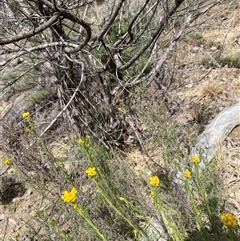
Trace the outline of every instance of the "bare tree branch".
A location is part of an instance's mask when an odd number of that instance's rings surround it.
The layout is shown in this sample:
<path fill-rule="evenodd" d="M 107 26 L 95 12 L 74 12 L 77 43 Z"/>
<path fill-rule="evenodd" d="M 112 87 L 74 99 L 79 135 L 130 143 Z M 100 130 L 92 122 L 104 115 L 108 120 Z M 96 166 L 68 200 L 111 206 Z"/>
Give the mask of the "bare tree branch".
<path fill-rule="evenodd" d="M 70 12 L 63 9 L 60 9 L 62 16 L 72 21 L 81 25 L 86 30 L 87 34 L 87 35 L 84 42 L 77 47 L 73 49 L 65 49 L 65 52 L 71 54 L 69 53 L 74 53 L 79 51 L 88 43 L 91 38 L 92 33 L 91 32 L 91 28 L 89 24 L 88 24 L 84 21 L 72 14 Z"/>
<path fill-rule="evenodd" d="M 142 7 L 141 7 L 135 16 L 130 23 L 127 31 L 129 35 L 130 39 L 130 43 L 132 41 L 133 37 L 132 29 L 133 25 L 141 13 L 143 12 L 150 0 L 146 0 Z"/>
<path fill-rule="evenodd" d="M 168 47 L 165 51 L 161 58 L 158 62 L 156 66 L 151 72 L 148 76 L 147 78 L 149 83 L 152 81 L 155 76 L 155 73 L 160 70 L 160 69 L 166 60 L 169 54 L 172 50 L 177 42 L 184 32 L 184 30 L 188 27 L 192 20 L 192 15 L 189 15 L 186 19 L 184 23 L 179 31 L 175 36 L 171 42 Z"/>
<path fill-rule="evenodd" d="M 79 63 L 81 64 L 81 69 L 82 67 L 81 71 L 82 71 L 81 75 L 81 79 L 73 93 L 71 97 L 67 103 L 64 107 L 56 116 L 51 122 L 44 130 L 40 135 L 41 138 L 54 124 L 58 119 L 67 109 L 73 100 L 76 96 L 77 92 L 78 92 L 82 83 L 84 79 L 84 75 L 83 74 L 84 70 L 84 66 L 83 63 Z"/>
<path fill-rule="evenodd" d="M 165 73 L 165 63 L 176 44 L 192 22 L 222 0 L 209 1 L 201 0 L 184 1 L 150 0 L 132 1 L 120 0 L 116 1 L 110 0 L 105 0 L 101 6 L 90 0 L 79 1 L 25 0 L 15 7 L 6 2 L 3 8 L 9 10 L 5 15 L 7 20 L 11 15 L 11 24 L 4 20 L 0 42 L 3 46 L 0 53 L 0 66 L 7 89 L 11 88 L 11 83 L 22 80 L 29 74 L 44 76 L 44 88 L 53 87 L 62 109 L 53 119 L 49 126 L 39 133 L 46 133 L 66 110 L 69 115 L 62 118 L 72 118 L 66 123 L 73 123 L 78 128 L 78 132 L 82 134 L 90 133 L 106 146 L 117 143 L 123 143 L 134 127 L 125 118 L 128 113 L 130 95 L 133 96 L 132 89 L 140 83 L 147 84 L 154 80 L 156 76 L 163 78 L 161 73 Z M 25 66 L 17 76 L 5 74 L 13 66 L 20 66 Z M 27 72 L 25 64 L 32 64 L 31 73 Z M 43 70 L 49 72 L 49 79 L 43 74 Z M 159 44 L 158 38 L 162 38 L 164 45 Z M 124 108 L 119 108 L 120 102 L 124 102 Z M 36 82 L 35 87 L 40 83 Z M 24 30 L 24 34 L 19 32 Z"/>
<path fill-rule="evenodd" d="M 0 45 L 6 45 L 4 44 L 14 43 L 23 39 L 26 39 L 36 35 L 53 25 L 58 19 L 61 14 L 58 12 L 56 12 L 48 21 L 38 27 L 37 28 L 25 33 L 15 36 L 7 38 L 0 38 Z"/>
<path fill-rule="evenodd" d="M 154 32 L 152 34 L 150 38 L 147 42 L 128 62 L 119 68 L 120 71 L 125 70 L 131 66 L 146 50 L 152 43 L 156 41 L 161 32 L 163 31 L 164 27 L 167 23 L 169 18 L 175 13 L 177 9 L 181 4 L 185 0 L 182 0 L 174 2 L 170 8 L 168 15 L 162 18 L 158 26 Z"/>
<path fill-rule="evenodd" d="M 120 10 L 122 6 L 125 1 L 126 0 L 121 0 L 117 6 L 114 12 L 106 24 L 105 24 L 100 32 L 101 33 L 98 33 L 97 38 L 100 42 L 102 40 L 104 36 L 111 26 L 119 13 Z"/>

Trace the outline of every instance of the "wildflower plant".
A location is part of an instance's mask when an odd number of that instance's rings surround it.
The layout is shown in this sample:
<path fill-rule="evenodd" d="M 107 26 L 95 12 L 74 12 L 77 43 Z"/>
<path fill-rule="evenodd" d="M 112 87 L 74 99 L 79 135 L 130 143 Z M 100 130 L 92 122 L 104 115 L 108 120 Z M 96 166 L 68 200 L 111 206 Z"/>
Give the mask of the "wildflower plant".
<path fill-rule="evenodd" d="M 204 172 L 200 169 L 202 158 L 197 155 L 190 157 L 186 156 L 181 167 L 182 180 L 184 192 L 175 198 L 184 199 L 192 220 L 190 228 L 188 219 L 184 220 L 185 214 L 175 203 L 171 205 L 165 197 L 167 184 L 165 179 L 158 173 L 149 177 L 146 186 L 142 185 L 138 180 L 131 170 L 125 166 L 121 169 L 118 161 L 113 159 L 110 152 L 97 143 L 88 135 L 75 140 L 70 151 L 71 155 L 66 157 L 77 164 L 74 170 L 83 174 L 74 175 L 65 170 L 64 160 L 55 157 L 50 148 L 38 134 L 30 113 L 22 115 L 24 122 L 30 130 L 23 136 L 32 140 L 37 145 L 26 148 L 24 155 L 19 158 L 13 158 L 22 163 L 30 163 L 29 168 L 34 168 L 38 165 L 32 165 L 31 160 L 46 161 L 47 165 L 34 170 L 38 174 L 45 175 L 44 179 L 28 177 L 26 179 L 30 186 L 51 203 L 65 219 L 69 221 L 73 227 L 69 227 L 70 231 L 62 229 L 57 220 L 45 211 L 38 217 L 43 217 L 45 228 L 51 234 L 50 227 L 57 231 L 57 235 L 63 240 L 79 240 L 79 237 L 85 234 L 87 240 L 127 240 L 155 240 L 146 230 L 145 225 L 152 228 L 157 235 L 167 236 L 168 240 L 179 241 L 219 240 L 223 241 L 230 240 L 237 240 L 238 224 L 237 217 L 230 212 L 224 213 L 224 207 L 217 205 L 213 205 L 211 198 L 212 193 L 207 188 Z M 164 235 L 151 220 L 151 217 L 156 217 L 165 232 Z M 2 163 L 15 167 L 10 158 L 6 158 Z M 189 236 L 191 232 L 197 232 L 201 238 Z M 214 236 L 206 230 L 206 223 L 210 226 Z M 139 193 L 144 193 L 146 200 L 142 201 L 139 197 Z M 56 196 L 53 189 L 64 191 Z M 40 158 L 32 152 L 40 153 L 45 158 Z"/>
<path fill-rule="evenodd" d="M 12 162 L 13 161 L 9 158 L 6 158 L 4 161 L 4 165 L 10 165 Z"/>
<path fill-rule="evenodd" d="M 84 140 L 81 138 L 80 137 L 77 141 L 78 144 L 82 146 L 83 144 L 84 146 Z"/>
<path fill-rule="evenodd" d="M 193 216 L 195 219 L 195 223 L 201 240 L 213 240 L 213 236 L 217 240 L 225 240 L 226 237 L 223 233 L 221 229 L 221 224 L 219 221 L 219 211 L 223 209 L 224 205 L 221 200 L 217 200 L 213 201 L 212 197 L 209 195 L 213 195 L 213 191 L 216 191 L 216 182 L 211 180 L 215 185 L 213 187 L 210 181 L 211 189 L 205 189 L 209 187 L 206 185 L 208 180 L 204 176 L 205 172 L 209 175 L 210 170 L 208 169 L 209 167 L 204 170 L 200 170 L 200 164 L 202 160 L 200 156 L 195 155 L 190 158 L 191 162 L 188 164 L 190 168 L 185 170 L 183 173 L 185 185 L 187 193 L 190 203 L 192 207 Z M 236 240 L 233 237 L 232 227 L 236 225 L 236 218 L 231 213 L 226 215 L 222 215 L 220 218 L 225 227 L 229 220 L 230 226 L 227 228 L 228 232 L 228 237 L 232 240 Z M 211 228 L 211 231 L 215 234 L 213 235 L 207 231 L 207 226 Z M 192 240 L 198 240 L 198 238 L 192 237 Z"/>
<path fill-rule="evenodd" d="M 194 165 L 196 178 L 195 177 L 197 187 L 199 192 L 201 195 L 204 201 L 204 204 L 207 210 L 207 214 L 209 219 L 211 220 L 212 216 L 212 212 L 211 212 L 208 199 L 207 194 L 202 184 L 202 181 L 200 175 L 199 169 L 200 157 L 196 155 L 195 154 L 192 158 L 192 161 Z"/>
<path fill-rule="evenodd" d="M 94 185 L 102 201 L 111 211 L 115 216 L 121 220 L 129 231 L 137 240 L 138 235 L 139 236 L 147 238 L 146 234 L 138 224 L 137 224 L 134 216 L 130 216 L 131 213 L 139 217 L 140 215 L 145 222 L 148 222 L 147 218 L 139 207 L 135 203 L 128 199 L 125 193 L 116 184 L 113 178 L 114 172 L 110 170 L 108 165 L 108 161 L 110 157 L 107 151 L 92 142 L 91 138 L 88 134 L 86 137 L 77 139 L 77 143 L 79 146 L 81 151 L 87 159 L 90 165 L 85 171 L 85 174 L 89 177 L 91 181 Z"/>
<path fill-rule="evenodd" d="M 152 176 L 148 179 L 150 179 L 150 185 L 153 187 L 158 187 L 160 183 L 160 178 L 159 180 L 158 176 Z"/>
<path fill-rule="evenodd" d="M 97 172 L 96 173 L 96 168 L 94 167 L 90 167 L 85 171 L 88 176 L 88 177 L 92 177 L 96 176 Z"/>
<path fill-rule="evenodd" d="M 95 167 L 90 167 L 85 171 L 88 176 L 92 178 L 92 180 L 94 183 L 98 191 L 103 198 L 108 204 L 116 213 L 118 215 L 128 223 L 131 228 L 132 226 L 134 236 L 136 237 L 138 233 L 145 236 L 145 235 L 133 221 L 127 217 L 126 216 L 124 212 L 115 205 L 115 203 L 108 194 L 102 187 L 99 183 L 99 181 L 92 177 L 95 177 L 97 173 Z M 119 197 L 121 198 L 117 198 L 121 201 L 125 200 L 123 197 Z"/>
<path fill-rule="evenodd" d="M 234 241 L 235 240 L 233 232 L 233 228 L 234 228 L 238 225 L 237 216 L 230 212 L 227 212 L 223 214 L 220 217 L 220 218 L 224 226 L 225 227 L 227 228 L 227 232 L 229 237 L 231 241 Z"/>
<path fill-rule="evenodd" d="M 167 230 L 169 237 L 174 238 L 174 240 L 184 240 L 184 236 L 177 226 L 176 225 L 169 214 L 167 210 L 164 206 L 160 198 L 160 196 L 158 190 L 160 184 L 160 180 L 158 176 L 155 176 L 157 175 L 149 177 L 149 178 L 151 189 L 151 195 L 153 199 L 153 201 L 157 211 L 159 212 L 162 217 L 162 220 L 166 230 Z"/>
<path fill-rule="evenodd" d="M 64 202 L 68 203 L 73 206 L 74 210 L 76 210 L 77 213 L 84 218 L 89 225 L 103 241 L 107 241 L 106 237 L 105 236 L 96 226 L 89 217 L 87 213 L 82 207 L 78 205 L 77 200 L 77 194 L 78 192 L 76 188 L 74 187 L 69 191 L 64 191 L 63 196 L 62 194 L 61 198 Z"/>
<path fill-rule="evenodd" d="M 236 227 L 237 225 L 237 220 L 236 215 L 235 215 L 232 213 L 227 212 L 227 213 L 224 214 L 220 217 L 222 222 L 225 227 L 229 228 Z"/>
<path fill-rule="evenodd" d="M 197 164 L 198 163 L 200 162 L 200 157 L 198 155 L 194 155 L 193 157 L 192 155 L 192 162 Z"/>
<path fill-rule="evenodd" d="M 185 179 L 186 177 L 187 179 L 191 177 L 192 174 L 191 171 L 190 172 L 187 168 L 184 172 Z"/>
<path fill-rule="evenodd" d="M 192 175 L 191 171 L 189 171 L 188 169 L 184 171 L 185 183 L 185 187 L 186 185 L 187 192 L 190 198 L 191 203 L 193 207 L 194 212 L 196 216 L 197 222 L 197 226 L 200 231 L 203 227 L 201 216 L 200 212 L 197 206 L 194 198 L 193 193 L 192 187 L 190 183 L 190 179 Z"/>
<path fill-rule="evenodd" d="M 71 190 L 72 191 L 64 191 L 63 195 L 61 197 L 64 202 L 69 203 L 75 203 L 77 199 L 77 190 L 74 186 Z"/>
<path fill-rule="evenodd" d="M 24 119 L 28 119 L 30 116 L 30 112 L 27 111 L 22 113 L 22 118 Z"/>

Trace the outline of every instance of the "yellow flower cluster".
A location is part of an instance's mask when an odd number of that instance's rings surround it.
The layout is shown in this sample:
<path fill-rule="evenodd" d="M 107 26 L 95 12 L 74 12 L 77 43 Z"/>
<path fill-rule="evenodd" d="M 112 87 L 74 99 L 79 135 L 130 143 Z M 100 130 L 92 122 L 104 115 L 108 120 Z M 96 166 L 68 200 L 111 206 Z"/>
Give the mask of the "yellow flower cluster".
<path fill-rule="evenodd" d="M 71 190 L 72 191 L 64 191 L 63 195 L 61 197 L 64 202 L 69 203 L 75 203 L 77 199 L 77 190 L 74 186 Z"/>
<path fill-rule="evenodd" d="M 10 158 L 6 158 L 4 161 L 4 165 L 10 165 L 12 161 Z"/>
<path fill-rule="evenodd" d="M 220 217 L 222 221 L 224 226 L 229 227 L 235 227 L 237 224 L 237 219 L 235 215 L 231 213 L 226 213 L 222 215 L 220 216 L 222 217 Z"/>
<path fill-rule="evenodd" d="M 199 163 L 200 161 L 200 160 L 199 156 L 195 155 L 193 156 L 192 157 L 192 162 L 195 163 Z"/>
<path fill-rule="evenodd" d="M 79 145 L 83 145 L 84 144 L 84 140 L 81 138 L 80 137 L 77 141 L 77 142 Z"/>
<path fill-rule="evenodd" d="M 85 171 L 86 173 L 89 177 L 93 177 L 97 174 L 96 169 L 95 167 L 90 167 Z"/>
<path fill-rule="evenodd" d="M 184 175 L 186 178 L 190 178 L 191 177 L 191 173 L 188 169 L 184 171 Z"/>
<path fill-rule="evenodd" d="M 160 183 L 160 178 L 159 180 L 158 176 L 152 176 L 148 179 L 150 180 L 150 185 L 154 187 L 158 187 Z"/>
<path fill-rule="evenodd" d="M 86 148 L 89 148 L 91 145 L 91 137 L 88 135 L 87 134 L 85 139 L 81 138 L 78 139 L 77 142 L 80 146 L 82 146 Z"/>
<path fill-rule="evenodd" d="M 25 119 L 29 117 L 30 115 L 30 113 L 29 112 L 25 112 L 22 114 L 22 118 Z"/>

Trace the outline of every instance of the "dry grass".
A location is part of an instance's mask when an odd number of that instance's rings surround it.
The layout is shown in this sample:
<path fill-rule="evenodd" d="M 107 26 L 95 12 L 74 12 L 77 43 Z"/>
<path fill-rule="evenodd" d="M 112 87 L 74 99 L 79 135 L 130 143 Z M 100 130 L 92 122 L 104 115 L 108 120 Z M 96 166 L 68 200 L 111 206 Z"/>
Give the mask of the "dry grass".
<path fill-rule="evenodd" d="M 225 94 L 224 88 L 223 84 L 216 81 L 207 81 L 197 87 L 198 88 L 194 91 L 197 97 L 196 101 L 207 102 L 213 100 L 217 98 L 223 98 L 223 97 Z"/>

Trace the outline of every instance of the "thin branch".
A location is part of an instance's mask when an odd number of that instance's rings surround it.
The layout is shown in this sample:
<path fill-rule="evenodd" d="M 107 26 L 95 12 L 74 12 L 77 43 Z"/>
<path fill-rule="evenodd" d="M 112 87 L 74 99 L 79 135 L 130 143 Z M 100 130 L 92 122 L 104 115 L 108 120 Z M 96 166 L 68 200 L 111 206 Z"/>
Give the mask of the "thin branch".
<path fill-rule="evenodd" d="M 62 16 L 67 19 L 82 26 L 86 31 L 87 32 L 85 40 L 83 43 L 72 49 L 73 48 L 65 48 L 65 52 L 68 53 L 74 53 L 79 51 L 88 43 L 91 38 L 91 29 L 90 25 L 70 12 L 63 8 L 58 8 L 60 7 L 54 6 L 51 2 L 44 0 L 40 0 L 40 2 L 44 4 L 50 8 L 56 11 L 52 17 L 46 22 L 38 27 L 30 31 L 16 36 L 5 38 L 0 38 L 0 45 L 3 45 L 16 42 L 23 39 L 27 39 L 38 34 L 51 26 L 56 22 L 60 16 Z M 39 3 L 39 1 L 34 1 L 35 3 Z"/>
<path fill-rule="evenodd" d="M 130 23 L 127 31 L 129 35 L 130 39 L 131 42 L 133 38 L 133 36 L 132 29 L 133 25 L 139 16 L 144 10 L 146 6 L 150 0 L 146 0 L 144 4 L 139 10 L 135 16 Z"/>
<path fill-rule="evenodd" d="M 63 113 L 64 112 L 66 111 L 68 107 L 71 103 L 75 97 L 80 88 L 81 85 L 84 78 L 83 72 L 84 68 L 84 65 L 81 63 L 80 62 L 82 69 L 81 80 L 80 80 L 78 85 L 74 91 L 73 95 L 71 97 L 68 102 L 64 107 L 51 122 L 40 135 L 39 137 L 42 137 L 53 125 Z"/>
<path fill-rule="evenodd" d="M 126 0 L 121 0 L 117 6 L 114 13 L 113 14 L 110 18 L 108 22 L 104 25 L 100 33 L 98 34 L 97 38 L 100 42 L 104 36 L 109 29 L 112 25 L 120 10 L 122 6 L 125 1 Z"/>
<path fill-rule="evenodd" d="M 48 43 L 36 46 L 37 47 L 27 48 L 25 49 L 12 56 L 8 59 L 0 63 L 0 67 L 2 67 L 6 65 L 8 63 L 17 58 L 18 58 L 23 55 L 26 54 L 36 51 L 49 48 L 51 47 L 60 46 L 67 46 L 71 47 L 76 48 L 79 46 L 76 44 L 65 42 L 50 42 L 52 43 Z M 13 53 L 15 51 L 11 49 L 11 53 Z"/>
<path fill-rule="evenodd" d="M 90 25 L 83 20 L 79 18 L 73 14 L 69 11 L 63 8 L 56 6 L 55 6 L 50 2 L 46 0 L 40 0 L 40 2 L 41 2 L 50 8 L 54 10 L 56 10 L 60 12 L 63 17 L 75 23 L 77 23 L 83 27 L 86 31 L 87 32 L 85 40 L 83 43 L 72 49 L 73 48 L 65 48 L 64 51 L 69 54 L 71 53 L 75 53 L 79 51 L 85 46 L 86 46 L 89 41 L 91 38 L 92 32 L 91 34 L 91 29 Z"/>
<path fill-rule="evenodd" d="M 86 30 L 87 34 L 84 42 L 77 47 L 73 49 L 67 48 L 65 48 L 65 52 L 70 54 L 71 53 L 75 53 L 79 51 L 85 46 L 86 46 L 89 41 L 91 38 L 92 32 L 91 34 L 91 29 L 90 25 L 81 19 L 74 15 L 68 11 L 64 9 L 60 9 L 61 13 L 61 15 L 67 19 L 73 21 L 71 22 L 77 23 L 83 27 Z"/>
<path fill-rule="evenodd" d="M 157 65 L 154 69 L 148 76 L 148 81 L 151 82 L 155 75 L 153 73 L 157 72 L 162 66 L 163 64 L 164 63 L 175 45 L 184 32 L 184 31 L 191 22 L 192 20 L 192 15 L 189 15 L 186 19 L 184 23 L 181 28 L 175 36 L 162 56 Z"/>
<path fill-rule="evenodd" d="M 140 49 L 127 63 L 119 68 L 119 70 L 125 70 L 131 66 L 148 48 L 152 43 L 156 41 L 162 31 L 163 31 L 164 27 L 167 23 L 169 18 L 173 15 L 184 0 L 180 0 L 178 1 L 172 5 L 169 11 L 169 15 L 165 16 L 167 17 L 162 17 L 158 26 L 150 38 L 145 45 L 141 48 Z"/>
<path fill-rule="evenodd" d="M 41 32 L 48 28 L 56 22 L 61 14 L 58 12 L 56 12 L 48 21 L 36 28 L 28 32 L 26 32 L 22 34 L 11 37 L 5 38 L 0 38 L 0 45 L 3 45 L 16 42 L 20 40 L 29 38 L 36 35 Z"/>

